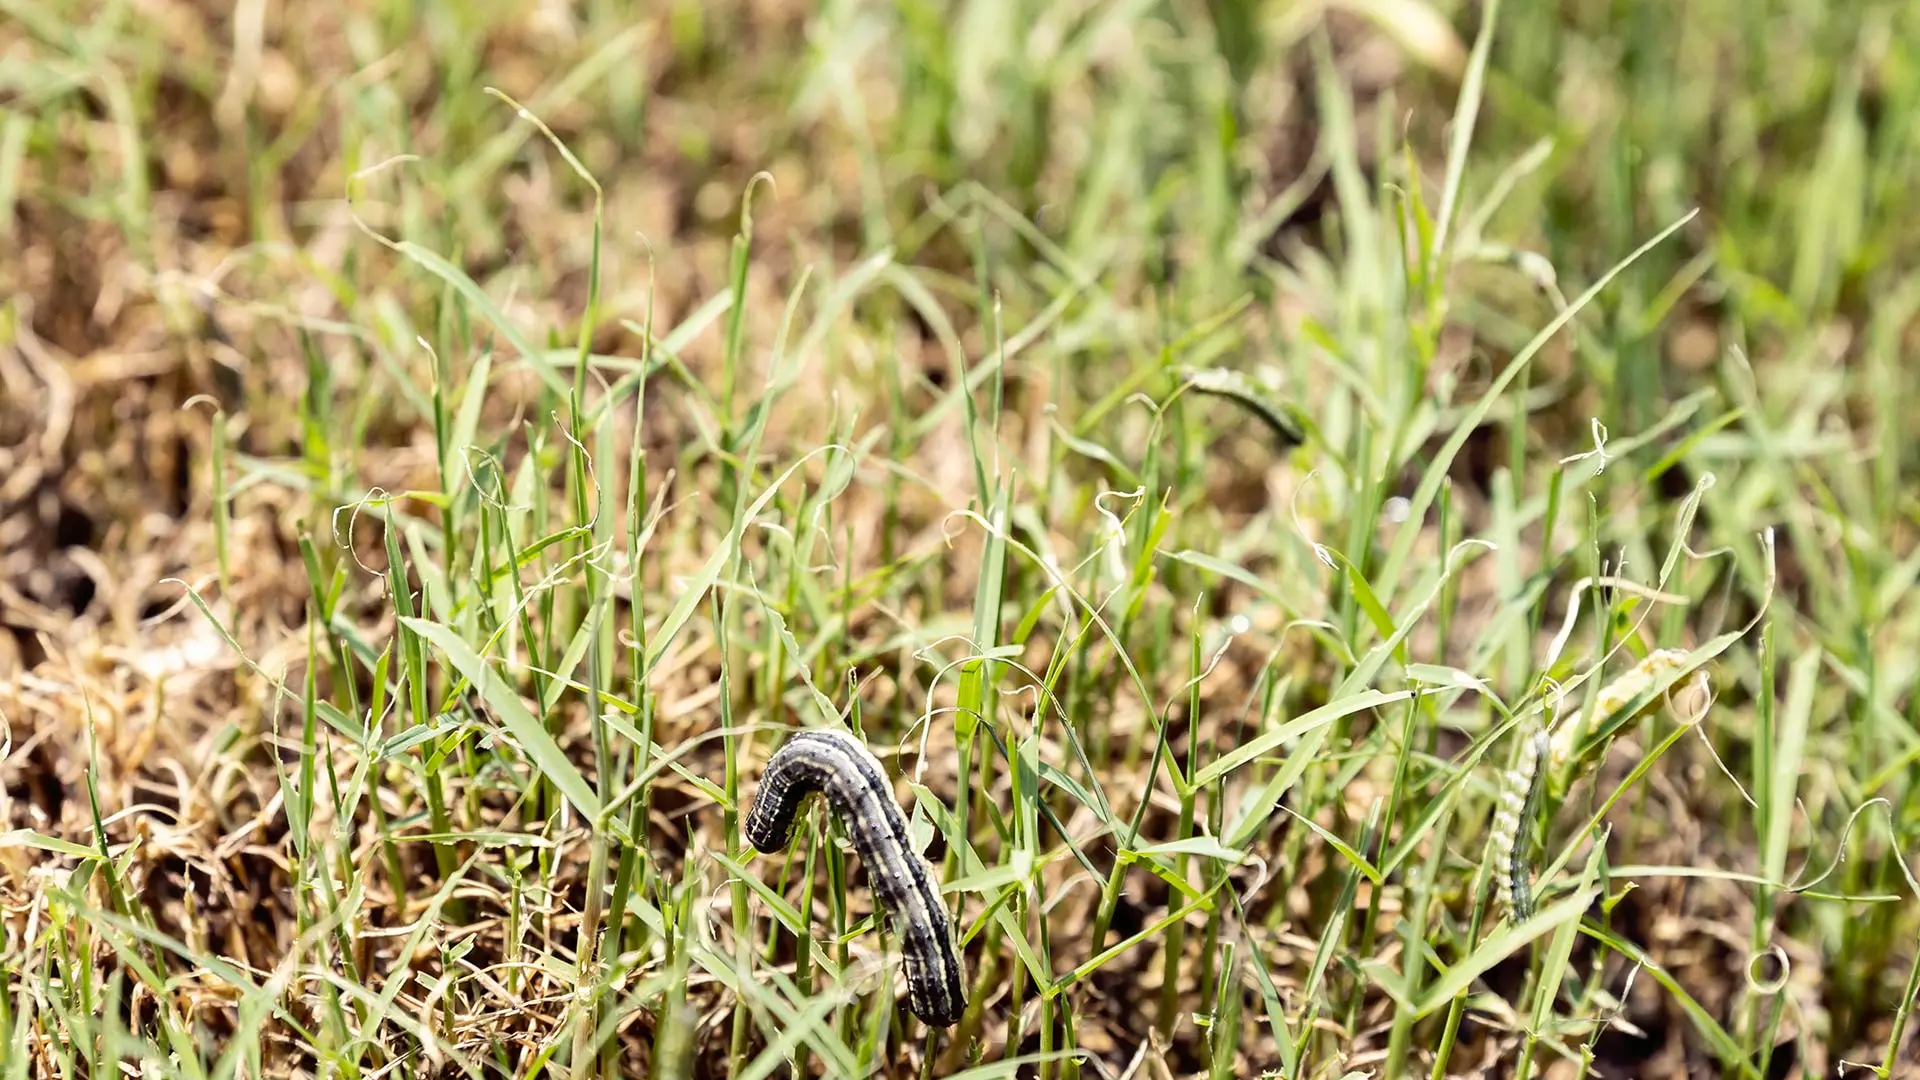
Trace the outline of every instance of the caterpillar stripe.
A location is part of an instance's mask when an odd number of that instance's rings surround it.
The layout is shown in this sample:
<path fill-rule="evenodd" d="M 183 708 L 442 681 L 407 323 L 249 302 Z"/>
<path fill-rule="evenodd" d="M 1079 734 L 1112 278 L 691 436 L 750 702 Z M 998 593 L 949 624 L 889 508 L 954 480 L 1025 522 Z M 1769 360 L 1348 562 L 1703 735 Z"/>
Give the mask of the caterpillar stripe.
<path fill-rule="evenodd" d="M 1528 847 L 1521 830 L 1536 815 L 1543 785 L 1538 782 L 1539 765 L 1550 749 L 1550 738 L 1544 730 L 1536 730 L 1522 743 L 1518 760 L 1504 776 L 1498 796 L 1491 838 L 1497 896 L 1517 924 L 1533 914 L 1531 871 L 1527 861 Z"/>
<path fill-rule="evenodd" d="M 789 846 L 801 806 L 815 794 L 824 795 L 864 864 L 875 896 L 890 912 L 901 936 L 910 1010 L 930 1026 L 947 1027 L 959 1022 L 966 1004 L 964 971 L 947 912 L 929 866 L 912 845 L 905 816 L 896 803 L 880 763 L 861 742 L 848 733 L 832 730 L 807 730 L 795 734 L 770 758 L 743 827 L 746 840 L 761 853 L 775 853 Z"/>

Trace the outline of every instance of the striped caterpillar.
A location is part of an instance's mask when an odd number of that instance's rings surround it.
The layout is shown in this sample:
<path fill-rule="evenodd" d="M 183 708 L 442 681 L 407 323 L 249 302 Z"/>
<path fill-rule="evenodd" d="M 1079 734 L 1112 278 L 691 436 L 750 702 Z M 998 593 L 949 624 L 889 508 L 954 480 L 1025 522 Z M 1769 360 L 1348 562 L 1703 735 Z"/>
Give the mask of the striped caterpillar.
<path fill-rule="evenodd" d="M 876 898 L 889 910 L 901 934 L 910 1010 L 930 1026 L 949 1027 L 960 1021 L 967 1000 L 961 959 L 954 942 L 950 920 L 929 865 L 912 846 L 906 819 L 893 797 L 880 763 L 858 739 L 842 731 L 820 729 L 797 732 L 770 758 L 743 828 L 746 839 L 758 852 L 771 854 L 786 848 L 791 842 L 800 808 L 812 795 L 823 794 L 862 860 Z"/>
<path fill-rule="evenodd" d="M 1550 753 L 1550 738 L 1544 729 L 1536 729 L 1522 743 L 1518 760 L 1503 777 L 1498 796 L 1490 843 L 1494 853 L 1494 873 L 1498 897 L 1516 924 L 1532 916 L 1533 910 L 1531 871 L 1527 861 L 1529 843 L 1520 830 L 1530 825 L 1537 812 L 1544 785 L 1539 782 L 1538 774 L 1542 760 Z"/>
<path fill-rule="evenodd" d="M 1275 404 L 1255 381 L 1239 372 L 1223 368 L 1195 369 L 1185 369 L 1189 384 L 1198 392 L 1231 400 L 1251 412 L 1269 428 L 1283 452 L 1302 443 L 1306 439 L 1300 423 L 1281 407 Z"/>
<path fill-rule="evenodd" d="M 1493 852 L 1496 890 L 1500 903 L 1518 923 L 1533 914 L 1533 890 L 1528 860 L 1531 828 L 1551 777 L 1558 792 L 1595 764 L 1592 759 L 1574 761 L 1588 728 L 1581 712 L 1574 710 L 1551 733 L 1535 725 L 1523 742 L 1516 763 L 1502 776 L 1490 841 Z M 1684 667 L 1690 654 L 1684 649 L 1656 650 L 1596 693 L 1592 714 L 1596 724 L 1604 724 L 1641 698 L 1658 680 Z"/>
<path fill-rule="evenodd" d="M 1602 724 L 1637 699 L 1662 677 L 1685 666 L 1689 654 L 1685 649 L 1658 649 L 1598 691 L 1591 716 L 1595 724 Z M 1562 770 L 1575 755 L 1588 731 L 1580 711 L 1572 710 L 1553 735 L 1551 758 L 1556 771 Z"/>

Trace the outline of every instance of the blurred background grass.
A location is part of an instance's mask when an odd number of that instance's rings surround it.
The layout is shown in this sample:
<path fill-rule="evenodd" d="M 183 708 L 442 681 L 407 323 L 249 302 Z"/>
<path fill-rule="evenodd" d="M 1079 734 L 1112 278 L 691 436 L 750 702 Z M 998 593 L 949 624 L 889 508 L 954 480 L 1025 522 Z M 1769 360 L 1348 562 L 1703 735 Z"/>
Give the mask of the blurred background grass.
<path fill-rule="evenodd" d="M 592 876 L 579 824 L 490 772 L 480 706 L 435 704 L 387 724 L 389 757 L 315 740 L 319 700 L 356 719 L 408 661 L 388 567 L 477 647 L 475 566 L 538 582 L 515 662 L 596 784 L 613 759 L 591 767 L 578 627 L 609 635 L 595 688 L 636 675 L 611 622 L 590 621 L 610 589 L 660 621 L 719 544 L 741 568 L 628 698 L 662 746 L 722 791 L 667 773 L 639 856 L 650 904 L 714 902 L 740 932 L 746 895 L 736 875 L 689 856 L 737 850 L 734 773 L 764 760 L 766 731 L 718 754 L 727 721 L 787 723 L 799 663 L 867 732 L 916 738 L 912 722 L 1013 673 L 977 664 L 956 691 L 959 637 L 1044 673 L 1056 661 L 1089 773 L 1151 840 L 1218 836 L 1238 811 L 1246 844 L 1276 867 L 1250 911 L 1162 918 L 1180 905 L 1152 873 L 1105 902 L 1071 891 L 1077 847 L 980 812 L 1038 804 L 1012 768 L 983 765 L 971 836 L 1039 885 L 1024 951 L 985 932 L 971 963 L 1004 976 L 1037 949 L 1057 978 L 1094 956 L 1077 934 L 1144 935 L 1134 961 L 1106 960 L 1055 992 L 1014 975 L 940 1067 L 1077 1047 L 1117 1074 L 1884 1075 L 1915 1066 L 1907 1030 L 1920 926 L 1902 855 L 1920 835 L 1913 344 L 1920 309 L 1920 5 L 1880 2 L 0 2 L 0 716 L 9 1075 L 87 1075 L 124 1052 L 160 1075 L 471 1071 L 525 1076 L 595 1011 L 557 997 Z M 1543 1010 L 1494 1004 L 1561 971 L 1538 954 L 1432 1016 L 1405 995 L 1473 952 L 1485 811 L 1506 744 L 1476 764 L 1504 711 L 1474 697 L 1342 724 L 1279 810 L 1219 775 L 1216 788 L 1153 785 L 1156 745 L 1185 757 L 1190 782 L 1207 756 L 1357 689 L 1345 680 L 1388 641 L 1383 691 L 1447 664 L 1514 704 L 1566 680 L 1638 622 L 1632 652 L 1702 645 L 1766 613 L 1721 656 L 1703 735 L 1653 762 L 1651 729 L 1617 750 L 1608 776 L 1652 762 L 1615 817 L 1609 859 L 1701 873 L 1611 878 L 1612 927 L 1668 973 L 1625 985 L 1624 948 L 1584 946 Z M 639 929 L 638 959 L 594 983 L 615 1001 L 610 1070 L 783 1061 L 757 1011 L 750 1031 L 723 980 L 685 984 L 701 1010 L 690 1048 L 660 1047 L 684 930 Z M 351 1038 L 322 1033 L 326 920 L 306 909 L 329 855 L 350 904 Z M 1047 562 L 1090 595 L 1114 592 L 1139 684 L 1056 618 Z M 537 975 L 458 984 L 452 949 L 493 948 L 527 883 Z M 1229 367 L 1255 382 L 1300 445 L 1220 402 L 1178 393 L 1182 371 Z M 853 486 L 817 458 L 744 540 L 742 475 L 752 490 L 832 441 L 856 448 Z M 1630 578 L 1572 654 L 1542 658 L 1582 577 Z M 834 1032 L 905 1076 L 939 1058 L 834 1014 Z M 329 774 L 335 799 L 358 763 L 373 778 L 329 844 L 307 838 Z M 951 718 L 919 778 L 964 816 Z M 1522 351 L 1576 296 L 1675 221 L 1537 354 Z M 568 437 L 591 442 L 605 516 L 580 514 Z M 630 553 L 632 477 L 671 508 Z M 420 907 L 475 852 L 497 883 Z M 566 556 L 583 537 L 618 535 L 606 581 Z M 552 127 L 605 200 L 492 87 Z M 1228 879 L 1171 851 L 1159 877 Z M 222 1057 L 226 1035 L 262 1032 L 250 1056 Z M 1463 539 L 1499 545 L 1442 574 Z"/>

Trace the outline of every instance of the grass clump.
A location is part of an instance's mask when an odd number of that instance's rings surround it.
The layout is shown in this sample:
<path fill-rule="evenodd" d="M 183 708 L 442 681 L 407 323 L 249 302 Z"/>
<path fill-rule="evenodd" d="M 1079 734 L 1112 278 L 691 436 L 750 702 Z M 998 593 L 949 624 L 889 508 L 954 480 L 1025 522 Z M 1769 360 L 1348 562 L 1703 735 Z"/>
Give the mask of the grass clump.
<path fill-rule="evenodd" d="M 1905 357 L 1920 306 L 1903 191 L 1920 178 L 1920 28 L 1905 4 L 1701 3 L 1603 22 L 1586 6 L 927 3 L 367 6 L 343 13 L 19 1 L 0 7 L 0 283 L 0 750 L 0 1077 L 859 1076 L 1875 1076 L 1913 1068 L 1916 989 L 1914 535 Z M 788 850 L 756 853 L 741 832 L 766 760 L 798 728 L 852 731 L 878 758 L 952 916 L 968 992 L 957 1024 L 930 1028 L 904 1008 L 901 928 L 878 913 L 846 821 L 806 813 Z"/>

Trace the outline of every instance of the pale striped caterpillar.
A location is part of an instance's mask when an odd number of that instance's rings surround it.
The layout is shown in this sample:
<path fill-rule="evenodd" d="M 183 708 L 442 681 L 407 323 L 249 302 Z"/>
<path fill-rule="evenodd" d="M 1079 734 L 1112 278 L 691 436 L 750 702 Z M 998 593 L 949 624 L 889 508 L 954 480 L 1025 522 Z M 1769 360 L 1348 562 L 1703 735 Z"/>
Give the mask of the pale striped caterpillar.
<path fill-rule="evenodd" d="M 1517 924 L 1533 914 L 1531 871 L 1527 861 L 1530 835 L 1523 835 L 1522 828 L 1530 831 L 1544 786 L 1538 776 L 1540 765 L 1549 752 L 1550 741 L 1545 729 L 1537 729 L 1522 741 L 1517 762 L 1504 774 L 1498 794 L 1490 841 L 1494 859 L 1494 874 L 1498 898 Z"/>
<path fill-rule="evenodd" d="M 948 916 L 930 866 L 912 845 L 905 816 L 896 804 L 881 764 L 858 739 L 843 731 L 820 729 L 797 732 L 770 758 L 743 828 L 747 841 L 761 853 L 774 853 L 789 846 L 801 806 L 814 794 L 824 795 L 865 866 L 874 895 L 890 912 L 901 935 L 910 1011 L 931 1026 L 950 1027 L 960 1020 L 966 1004 L 964 972 Z"/>
<path fill-rule="evenodd" d="M 1681 649 L 1661 649 L 1653 652 L 1613 681 L 1602 687 L 1596 695 L 1591 716 L 1595 724 L 1603 724 L 1641 695 L 1661 677 L 1684 666 L 1690 653 Z M 1552 736 L 1551 760 L 1556 773 L 1561 772 L 1578 751 L 1589 729 L 1580 710 L 1572 710 Z"/>

